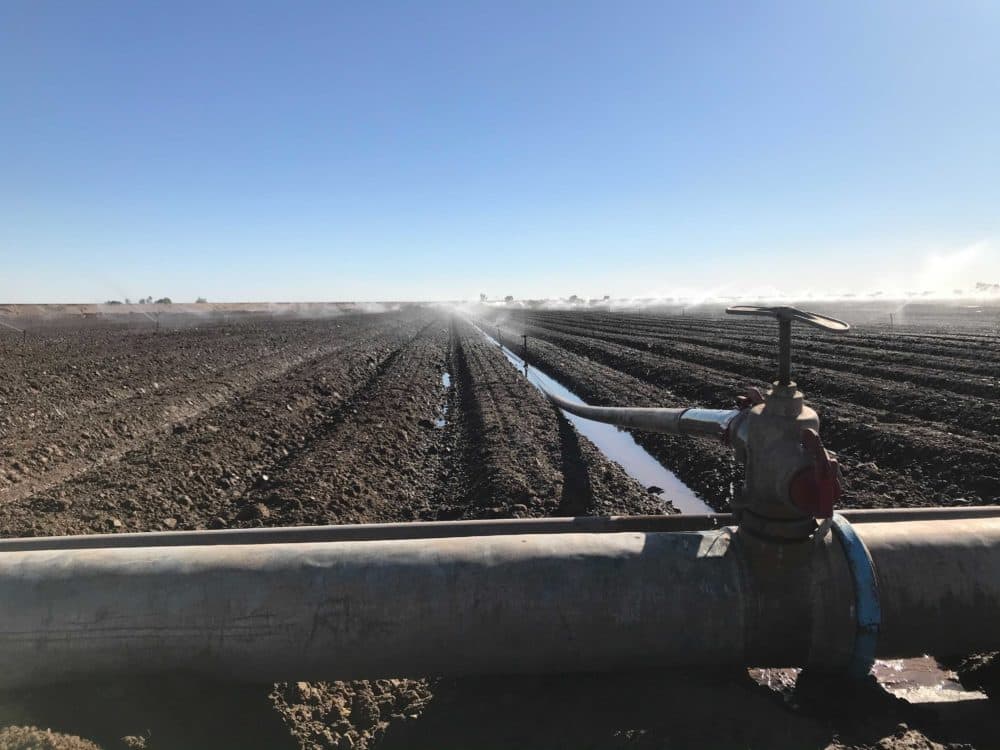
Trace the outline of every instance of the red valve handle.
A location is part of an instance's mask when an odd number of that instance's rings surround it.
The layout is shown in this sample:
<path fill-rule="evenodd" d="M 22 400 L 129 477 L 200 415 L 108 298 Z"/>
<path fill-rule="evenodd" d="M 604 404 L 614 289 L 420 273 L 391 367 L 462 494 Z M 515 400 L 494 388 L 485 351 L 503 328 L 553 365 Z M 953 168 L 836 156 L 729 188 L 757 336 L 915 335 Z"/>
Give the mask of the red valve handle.
<path fill-rule="evenodd" d="M 802 431 L 802 445 L 805 451 L 812 459 L 812 466 L 804 468 L 797 472 L 790 483 L 789 493 L 791 501 L 796 507 L 816 518 L 832 518 L 834 503 L 841 497 L 841 488 L 838 464 L 824 448 L 817 432 L 810 427 Z"/>

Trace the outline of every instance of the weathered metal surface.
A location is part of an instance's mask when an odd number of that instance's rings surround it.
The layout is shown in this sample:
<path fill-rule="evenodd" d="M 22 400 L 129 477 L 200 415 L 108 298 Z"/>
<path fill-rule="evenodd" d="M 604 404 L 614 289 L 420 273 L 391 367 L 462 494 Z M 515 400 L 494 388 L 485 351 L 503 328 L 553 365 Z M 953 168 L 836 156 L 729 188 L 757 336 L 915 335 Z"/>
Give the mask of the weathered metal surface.
<path fill-rule="evenodd" d="M 843 546 L 827 537 L 777 545 L 727 528 L 715 531 L 666 533 L 634 532 L 529 534 L 363 541 L 10 551 L 0 557 L 0 687 L 108 675 L 188 670 L 233 679 L 256 680 L 593 671 L 684 665 L 800 666 L 809 663 L 828 669 L 844 669 L 854 652 L 859 607 Z M 882 598 L 883 620 L 878 657 L 1000 649 L 1000 518 L 858 524 L 855 530 L 869 550 Z"/>
<path fill-rule="evenodd" d="M 959 654 L 1000 649 L 1000 518 L 990 518 L 859 524 L 854 528 L 871 555 L 880 593 L 882 620 L 878 651 L 880 657 L 908 656 L 925 653 L 940 655 Z"/>
<path fill-rule="evenodd" d="M 731 306 L 725 311 L 730 314 L 772 317 L 779 321 L 779 370 L 776 386 L 793 386 L 791 371 L 791 344 L 792 322 L 797 321 L 831 332 L 845 332 L 850 329 L 850 325 L 841 320 L 787 306 L 766 307 L 758 306 Z"/>
<path fill-rule="evenodd" d="M 139 674 L 183 670 L 245 680 L 376 677 L 611 670 L 674 664 L 725 664 L 743 661 L 745 595 L 740 555 L 730 553 L 726 537 L 712 533 L 511 535 L 457 539 L 21 552 L 5 553 L 0 561 L 0 683 L 6 686 L 117 674 Z"/>
<path fill-rule="evenodd" d="M 546 397 L 561 409 L 583 418 L 611 424 L 625 428 L 679 435 L 702 436 L 721 440 L 725 437 L 733 420 L 741 414 L 739 410 L 727 410 L 684 408 L 622 407 L 602 407 L 572 402 L 546 391 Z"/>
<path fill-rule="evenodd" d="M 208 545 L 234 545 L 468 537 L 504 534 L 528 534 L 705 531 L 733 525 L 736 521 L 732 514 L 682 514 L 647 516 L 592 516 L 557 518 L 507 519 L 261 528 L 83 535 L 79 536 L 9 538 L 0 540 L 0 552 L 39 550 Z M 853 524 L 1000 517 L 1000 506 L 971 506 L 886 509 L 845 509 L 838 512 Z"/>

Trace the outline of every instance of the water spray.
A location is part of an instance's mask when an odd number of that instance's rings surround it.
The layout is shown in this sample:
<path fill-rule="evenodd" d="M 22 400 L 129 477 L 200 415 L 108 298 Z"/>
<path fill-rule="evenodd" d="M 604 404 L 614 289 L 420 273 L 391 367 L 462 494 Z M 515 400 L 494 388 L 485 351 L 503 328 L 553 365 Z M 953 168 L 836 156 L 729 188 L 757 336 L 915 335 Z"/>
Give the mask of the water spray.
<path fill-rule="evenodd" d="M 27 329 L 22 329 L 15 326 L 4 321 L 0 321 L 0 326 L 4 327 L 19 333 L 22 334 L 22 342 L 26 342 L 27 334 Z"/>
<path fill-rule="evenodd" d="M 155 329 L 158 333 L 160 329 L 160 322 L 159 318 L 161 313 L 157 313 L 155 317 L 143 310 L 141 310 L 140 313 L 150 320 L 155 323 Z"/>

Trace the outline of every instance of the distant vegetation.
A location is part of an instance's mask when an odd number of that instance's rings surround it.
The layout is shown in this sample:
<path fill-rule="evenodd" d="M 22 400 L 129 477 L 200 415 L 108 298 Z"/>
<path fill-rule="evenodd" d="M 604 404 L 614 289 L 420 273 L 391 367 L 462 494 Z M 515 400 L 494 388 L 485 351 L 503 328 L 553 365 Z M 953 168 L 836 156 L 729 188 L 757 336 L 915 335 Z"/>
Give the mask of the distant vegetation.
<path fill-rule="evenodd" d="M 172 304 L 172 300 L 168 297 L 164 297 L 154 300 L 152 296 L 137 299 L 137 304 Z M 123 304 L 120 300 L 108 300 L 103 304 L 110 305 L 119 305 Z M 129 305 L 133 304 L 130 298 L 125 298 L 124 303 L 125 304 Z M 204 298 L 199 298 L 198 302 L 205 302 Z"/>

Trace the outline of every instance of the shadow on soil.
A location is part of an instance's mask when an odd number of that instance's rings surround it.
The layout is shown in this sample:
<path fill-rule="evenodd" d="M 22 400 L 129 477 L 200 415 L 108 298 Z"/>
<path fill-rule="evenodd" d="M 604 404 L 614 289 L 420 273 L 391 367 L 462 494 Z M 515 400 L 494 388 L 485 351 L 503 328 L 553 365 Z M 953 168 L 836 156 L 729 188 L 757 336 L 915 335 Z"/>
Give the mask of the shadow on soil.
<path fill-rule="evenodd" d="M 973 707 L 943 706 L 933 712 L 909 704 L 884 691 L 873 679 L 861 685 L 809 680 L 784 693 L 757 685 L 744 670 L 720 671 L 700 670 L 626 674 L 443 680 L 432 686 L 435 697 L 418 720 L 390 726 L 382 748 L 388 750 L 407 748 L 535 748 L 549 750 L 609 750 L 615 748 L 724 748 L 728 750 L 791 748 L 803 750 L 834 747 L 931 748 L 927 741 L 975 742 L 985 706 L 978 705 L 979 719 L 962 714 Z"/>
<path fill-rule="evenodd" d="M 557 419 L 561 460 L 561 467 L 564 479 L 563 489 L 557 515 L 566 516 L 575 516 L 588 515 L 593 511 L 594 497 L 587 464 L 581 450 L 578 433 L 563 415 L 559 409 L 553 406 Z"/>
<path fill-rule="evenodd" d="M 0 693 L 0 725 L 34 725 L 90 739 L 108 750 L 127 747 L 182 748 L 189 750 L 214 750 L 222 748 L 293 750 L 296 744 L 268 698 L 272 685 L 244 685 L 209 681 L 192 677 L 173 676 L 136 680 L 98 681 Z"/>

